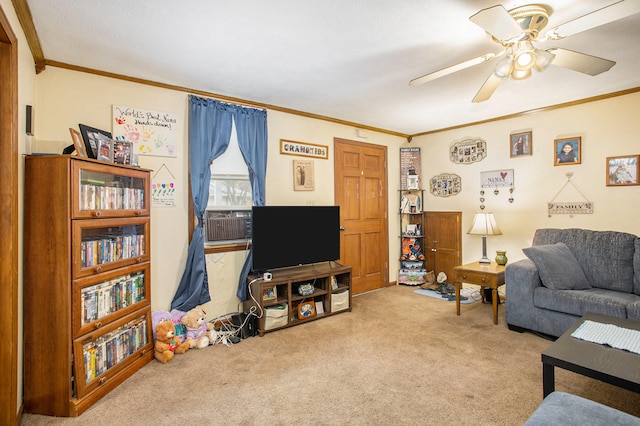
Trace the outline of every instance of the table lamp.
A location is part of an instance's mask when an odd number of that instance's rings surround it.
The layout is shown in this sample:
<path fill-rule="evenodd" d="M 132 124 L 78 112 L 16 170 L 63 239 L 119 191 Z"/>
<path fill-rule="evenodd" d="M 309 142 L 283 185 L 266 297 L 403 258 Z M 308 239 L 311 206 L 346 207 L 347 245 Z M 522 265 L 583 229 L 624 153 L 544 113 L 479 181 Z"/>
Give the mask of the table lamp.
<path fill-rule="evenodd" d="M 482 257 L 478 262 L 487 264 L 491 263 L 490 259 L 487 257 L 486 246 L 486 239 L 487 235 L 502 235 L 502 233 L 498 226 L 492 213 L 475 213 L 473 223 L 468 233 L 470 235 L 482 235 Z"/>

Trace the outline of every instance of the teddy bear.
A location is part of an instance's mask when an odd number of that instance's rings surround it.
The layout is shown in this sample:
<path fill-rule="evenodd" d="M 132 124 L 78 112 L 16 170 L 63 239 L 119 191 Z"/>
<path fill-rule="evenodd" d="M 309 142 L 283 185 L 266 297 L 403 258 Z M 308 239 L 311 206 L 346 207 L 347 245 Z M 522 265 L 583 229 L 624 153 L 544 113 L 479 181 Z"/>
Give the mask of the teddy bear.
<path fill-rule="evenodd" d="M 167 363 L 173 359 L 174 353 L 181 354 L 186 352 L 190 347 L 189 342 L 183 342 L 175 336 L 175 327 L 171 320 L 159 322 L 156 327 L 155 358 L 162 363 Z"/>
<path fill-rule="evenodd" d="M 209 325 L 206 320 L 206 313 L 200 308 L 193 308 L 182 317 L 181 321 L 186 327 L 187 332 L 186 335 L 187 336 L 186 340 L 189 344 L 191 348 L 204 348 L 210 345 L 210 340 L 209 336 L 211 327 Z"/>

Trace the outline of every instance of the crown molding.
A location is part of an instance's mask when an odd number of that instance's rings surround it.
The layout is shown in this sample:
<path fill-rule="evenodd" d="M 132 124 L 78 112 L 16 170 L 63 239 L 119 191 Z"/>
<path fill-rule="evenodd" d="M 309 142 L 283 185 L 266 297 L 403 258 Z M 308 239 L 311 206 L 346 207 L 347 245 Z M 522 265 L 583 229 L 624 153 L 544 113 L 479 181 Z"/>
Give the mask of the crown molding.
<path fill-rule="evenodd" d="M 36 73 L 42 72 L 47 65 L 60 68 L 102 76 L 146 85 L 189 93 L 212 98 L 226 102 L 258 108 L 268 109 L 295 115 L 329 122 L 404 138 L 410 143 L 414 137 L 429 135 L 462 128 L 494 122 L 552 110 L 574 106 L 638 92 L 640 87 L 610 93 L 578 100 L 515 113 L 484 120 L 412 134 L 408 134 L 387 129 L 379 128 L 332 117 L 320 115 L 279 106 L 252 101 L 165 83 L 158 82 L 64 63 L 47 59 L 44 56 L 30 10 L 26 0 L 11 0 L 34 58 Z"/>

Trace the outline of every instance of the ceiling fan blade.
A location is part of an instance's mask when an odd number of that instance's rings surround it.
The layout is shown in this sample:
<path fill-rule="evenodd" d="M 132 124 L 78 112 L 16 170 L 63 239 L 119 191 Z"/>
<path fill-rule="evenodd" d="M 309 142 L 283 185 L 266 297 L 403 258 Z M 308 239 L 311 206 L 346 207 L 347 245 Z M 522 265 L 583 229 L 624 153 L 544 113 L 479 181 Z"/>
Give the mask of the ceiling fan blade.
<path fill-rule="evenodd" d="M 502 78 L 499 77 L 492 73 L 490 75 L 483 85 L 479 90 L 471 102 L 478 103 L 483 102 L 489 99 L 500 84 L 502 82 Z"/>
<path fill-rule="evenodd" d="M 608 6 L 600 9 L 551 29 L 545 35 L 545 39 L 550 40 L 558 40 L 572 35 L 581 32 L 639 13 L 640 13 L 640 0 L 623 0 Z"/>
<path fill-rule="evenodd" d="M 565 49 L 556 48 L 546 49 L 551 53 L 555 54 L 552 64 L 587 74 L 593 76 L 597 75 L 608 70 L 616 64 L 616 62 L 590 55 Z"/>
<path fill-rule="evenodd" d="M 500 41 L 510 40 L 522 36 L 523 31 L 519 24 L 515 21 L 506 9 L 501 5 L 497 5 L 492 7 L 484 9 L 473 15 L 469 19 L 488 33 Z"/>
<path fill-rule="evenodd" d="M 433 80 L 456 72 L 470 67 L 492 59 L 497 55 L 491 53 L 487 54 L 452 66 L 451 66 L 432 73 L 427 74 L 412 80 L 408 83 L 412 86 L 418 86 Z"/>

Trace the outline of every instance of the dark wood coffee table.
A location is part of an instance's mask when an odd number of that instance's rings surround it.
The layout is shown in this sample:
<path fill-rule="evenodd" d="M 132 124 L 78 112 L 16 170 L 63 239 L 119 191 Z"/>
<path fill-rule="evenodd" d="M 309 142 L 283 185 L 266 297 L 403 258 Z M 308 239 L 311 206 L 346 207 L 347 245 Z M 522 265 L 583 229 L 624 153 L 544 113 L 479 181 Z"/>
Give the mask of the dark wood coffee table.
<path fill-rule="evenodd" d="M 595 313 L 587 313 L 573 326 L 561 336 L 546 350 L 542 353 L 543 373 L 543 396 L 545 397 L 555 390 L 555 367 L 561 368 L 636 392 L 640 392 L 640 354 L 637 354 L 603 345 L 589 342 L 572 337 L 571 334 L 586 320 L 615 325 L 635 330 L 640 330 L 640 321 L 629 320 Z"/>

